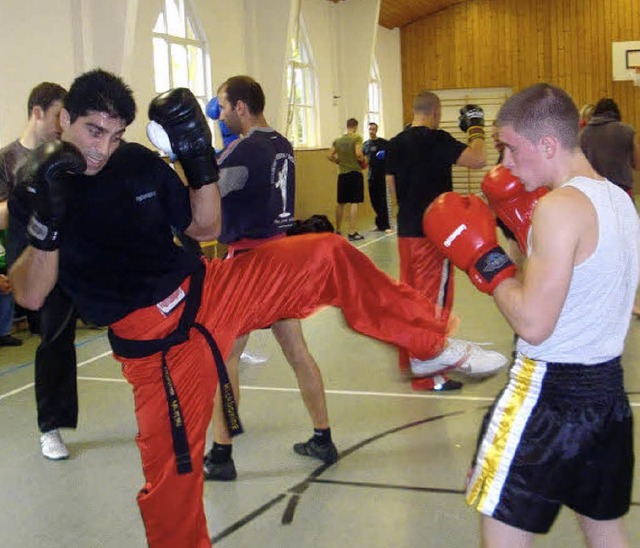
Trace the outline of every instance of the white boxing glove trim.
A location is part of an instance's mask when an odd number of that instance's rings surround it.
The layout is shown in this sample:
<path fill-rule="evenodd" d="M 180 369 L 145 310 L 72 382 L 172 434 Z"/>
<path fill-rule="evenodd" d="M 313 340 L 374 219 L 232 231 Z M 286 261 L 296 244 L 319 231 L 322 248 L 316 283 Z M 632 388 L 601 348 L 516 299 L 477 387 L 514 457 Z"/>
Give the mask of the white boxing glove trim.
<path fill-rule="evenodd" d="M 176 159 L 176 156 L 171 147 L 171 144 L 168 135 L 161 125 L 154 121 L 150 121 L 146 127 L 146 133 L 149 140 L 156 148 L 170 157 L 172 161 Z"/>

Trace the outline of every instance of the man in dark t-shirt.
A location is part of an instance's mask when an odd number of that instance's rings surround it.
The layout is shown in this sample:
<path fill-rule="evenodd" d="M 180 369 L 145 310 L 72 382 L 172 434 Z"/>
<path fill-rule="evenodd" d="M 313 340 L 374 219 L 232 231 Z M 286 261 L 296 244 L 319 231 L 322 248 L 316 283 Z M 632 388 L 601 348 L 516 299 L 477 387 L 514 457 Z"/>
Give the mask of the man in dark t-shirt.
<path fill-rule="evenodd" d="M 371 122 L 368 127 L 369 133 L 369 139 L 363 143 L 363 153 L 367 159 L 368 165 L 368 182 L 369 194 L 372 206 L 376 214 L 375 222 L 377 231 L 390 231 L 389 214 L 385 176 L 385 150 L 388 142 L 387 140 L 377 136 L 378 126 L 375 122 Z"/>
<path fill-rule="evenodd" d="M 67 459 L 69 453 L 59 429 L 64 428 L 76 428 L 78 419 L 77 368 L 75 348 L 76 315 L 69 299 L 56 286 L 38 312 L 26 311 L 30 331 L 40 334 L 40 342 L 36 350 L 34 364 L 34 377 L 38 428 L 40 432 L 40 446 L 43 456 L 51 460 Z M 55 83 L 43 82 L 32 88 L 27 103 L 28 121 L 21 137 L 0 151 L 0 189 L 6 189 L 9 209 L 14 198 L 13 191 L 18 171 L 26 161 L 30 152 L 41 144 L 60 137 L 61 130 L 59 118 L 67 90 Z M 7 262 L 9 267 L 27 245 L 26 220 L 11 214 L 8 225 L 7 250 Z"/>
<path fill-rule="evenodd" d="M 234 76 L 221 85 L 219 92 L 220 118 L 229 130 L 244 137 L 230 143 L 219 156 L 220 176 L 218 183 L 222 199 L 222 229 L 218 240 L 228 245 L 228 259 L 232 260 L 238 254 L 247 253 L 268 242 L 285 237 L 287 229 L 293 225 L 295 198 L 295 163 L 291 142 L 269 126 L 263 113 L 265 100 L 261 86 L 252 78 L 245 76 Z M 303 399 L 313 423 L 314 433 L 309 441 L 294 444 L 294 449 L 297 453 L 331 463 L 337 461 L 338 453 L 331 436 L 322 375 L 305 342 L 300 319 L 286 319 L 274 323 L 271 328 L 297 378 Z M 213 434 L 214 442 L 204 461 L 205 480 L 230 481 L 236 479 L 237 474 L 232 456 L 232 439 L 223 417 L 220 397 L 214 400 Z M 239 390 L 238 363 L 249 338 L 248 334 L 238 337 L 226 362 L 235 392 Z"/>
<path fill-rule="evenodd" d="M 447 319 L 450 315 L 453 302 L 453 266 L 424 235 L 422 225 L 424 211 L 439 195 L 452 190 L 452 166 L 457 165 L 472 168 L 482 168 L 486 162 L 486 152 L 484 140 L 484 117 L 482 109 L 474 105 L 467 105 L 461 114 L 461 127 L 469 136 L 468 145 L 456 140 L 446 131 L 439 129 L 441 106 L 437 94 L 424 90 L 415 97 L 413 105 L 413 122 L 389 142 L 386 157 L 387 184 L 395 190 L 398 206 L 397 223 L 398 245 L 400 261 L 400 280 L 419 290 L 432 301 Z M 403 371 L 410 367 L 415 378 L 411 384 L 415 390 L 451 390 L 460 388 L 462 383 L 452 380 L 442 371 L 433 371 L 414 366 L 406 352 L 400 349 L 399 366 Z M 487 366 L 477 370 L 465 370 L 458 368 L 459 372 L 474 376 L 486 376 L 506 365 L 506 358 L 487 354 Z M 466 341 L 456 341 L 478 355 L 486 351 Z"/>

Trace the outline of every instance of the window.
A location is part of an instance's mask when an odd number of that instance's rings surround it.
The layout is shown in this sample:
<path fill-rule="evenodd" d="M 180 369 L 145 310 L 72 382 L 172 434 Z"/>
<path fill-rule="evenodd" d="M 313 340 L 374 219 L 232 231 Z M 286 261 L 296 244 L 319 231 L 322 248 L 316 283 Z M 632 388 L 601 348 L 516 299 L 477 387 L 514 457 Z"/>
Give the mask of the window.
<path fill-rule="evenodd" d="M 298 33 L 291 40 L 290 53 L 287 71 L 288 113 L 287 120 L 287 138 L 293 143 L 294 147 L 311 147 L 317 145 L 316 78 L 316 72 L 303 22 L 300 20 Z"/>
<path fill-rule="evenodd" d="M 153 29 L 153 45 L 155 80 L 156 93 L 160 93 L 175 87 L 186 87 L 190 89 L 199 101 L 204 110 L 210 91 L 210 83 L 208 47 L 204 35 L 197 26 L 196 21 L 189 4 L 189 0 L 164 0 L 164 4 Z"/>
<path fill-rule="evenodd" d="M 366 118 L 367 123 L 374 123 L 378 124 L 378 133 L 383 134 L 382 126 L 381 89 L 379 73 L 377 63 L 374 58 L 371 67 L 370 79 L 368 87 L 368 110 Z"/>

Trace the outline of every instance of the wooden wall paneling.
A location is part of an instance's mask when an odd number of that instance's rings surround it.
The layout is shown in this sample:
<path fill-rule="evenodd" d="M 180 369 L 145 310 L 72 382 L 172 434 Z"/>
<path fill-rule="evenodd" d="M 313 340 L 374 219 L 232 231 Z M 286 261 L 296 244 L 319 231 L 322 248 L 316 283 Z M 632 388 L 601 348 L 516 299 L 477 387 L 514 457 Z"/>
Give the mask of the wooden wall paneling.
<path fill-rule="evenodd" d="M 404 117 L 410 116 L 412 95 L 420 88 L 438 89 L 509 86 L 516 91 L 536 82 L 545 81 L 561 86 L 571 94 L 578 106 L 606 96 L 613 97 L 620 106 L 624 119 L 640 129 L 640 90 L 628 81 L 612 82 L 611 41 L 640 40 L 640 0 L 469 0 L 402 28 L 401 33 L 403 64 Z M 420 82 L 415 76 L 420 65 L 428 67 Z M 411 58 L 411 68 L 406 71 L 405 57 Z"/>

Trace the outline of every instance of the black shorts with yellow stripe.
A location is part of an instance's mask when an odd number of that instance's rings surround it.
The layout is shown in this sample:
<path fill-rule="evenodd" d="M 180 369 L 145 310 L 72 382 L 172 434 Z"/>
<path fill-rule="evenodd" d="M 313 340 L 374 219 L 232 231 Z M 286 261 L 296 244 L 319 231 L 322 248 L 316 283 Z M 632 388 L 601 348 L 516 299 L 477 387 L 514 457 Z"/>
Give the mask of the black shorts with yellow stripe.
<path fill-rule="evenodd" d="M 634 465 L 632 412 L 623 387 L 623 373 L 619 358 L 595 365 L 549 363 L 531 360 L 519 354 L 511 369 L 509 382 L 484 418 L 473 466 L 467 485 L 467 502 L 481 513 L 519 529 L 535 533 L 545 533 L 550 529 L 562 505 L 595 520 L 609 520 L 623 516 L 629 509 Z"/>

